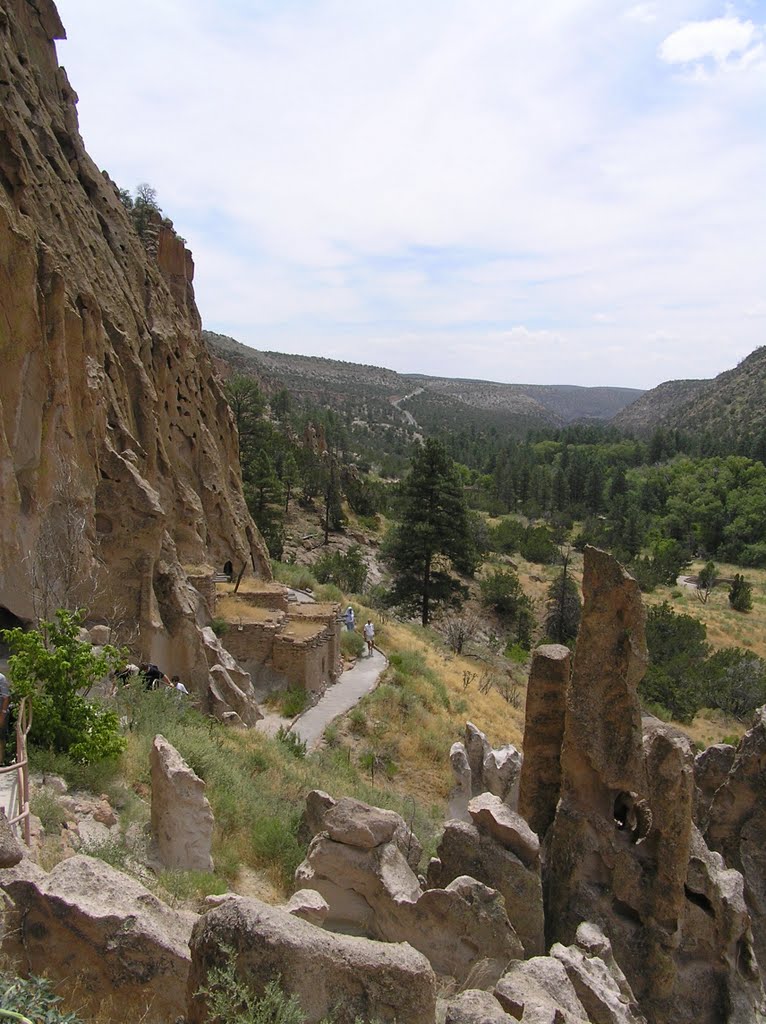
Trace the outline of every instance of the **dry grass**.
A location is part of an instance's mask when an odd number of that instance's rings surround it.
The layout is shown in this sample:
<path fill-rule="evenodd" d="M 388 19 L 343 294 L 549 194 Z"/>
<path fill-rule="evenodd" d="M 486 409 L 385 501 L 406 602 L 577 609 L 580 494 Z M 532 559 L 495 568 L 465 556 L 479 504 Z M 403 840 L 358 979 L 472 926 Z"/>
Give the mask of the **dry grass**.
<path fill-rule="evenodd" d="M 223 619 L 232 624 L 243 623 L 280 623 L 285 617 L 285 613 L 279 610 L 263 608 L 245 602 L 232 595 L 219 598 L 216 604 L 216 617 Z"/>
<path fill-rule="evenodd" d="M 667 600 L 675 611 L 693 616 L 703 622 L 707 629 L 707 639 L 714 649 L 736 646 L 747 649 L 766 659 L 766 569 L 743 569 L 733 565 L 717 563 L 719 576 L 731 578 L 739 571 L 753 586 L 753 608 L 751 612 L 745 613 L 734 611 L 728 603 L 728 585 L 719 585 L 712 591 L 705 605 L 698 599 L 694 590 L 686 587 L 658 587 L 653 593 L 645 595 L 647 605 L 655 605 Z M 704 562 L 694 562 L 687 571 L 689 575 L 695 575 L 704 566 Z"/>

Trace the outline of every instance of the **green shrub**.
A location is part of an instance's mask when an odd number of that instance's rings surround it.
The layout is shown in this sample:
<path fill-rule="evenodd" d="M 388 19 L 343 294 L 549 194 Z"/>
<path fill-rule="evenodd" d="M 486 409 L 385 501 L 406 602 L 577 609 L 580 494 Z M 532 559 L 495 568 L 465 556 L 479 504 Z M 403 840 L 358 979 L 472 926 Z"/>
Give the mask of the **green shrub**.
<path fill-rule="evenodd" d="M 29 750 L 30 766 L 37 772 L 62 776 L 71 788 L 88 791 L 97 795 L 105 793 L 114 807 L 118 806 L 125 795 L 125 788 L 121 778 L 120 760 L 114 759 L 99 761 L 92 764 L 85 764 L 74 761 L 68 755 L 57 753 L 48 749 L 34 747 Z"/>
<path fill-rule="evenodd" d="M 292 718 L 301 713 L 306 709 L 309 700 L 307 690 L 300 688 L 291 688 L 280 695 L 280 705 L 282 716 L 288 718 Z"/>
<path fill-rule="evenodd" d="M 366 649 L 366 645 L 362 635 L 355 631 L 344 630 L 341 635 L 341 650 L 344 656 L 351 658 L 360 658 Z"/>
<path fill-rule="evenodd" d="M 229 624 L 225 619 L 218 617 L 214 617 L 211 623 L 211 627 L 216 636 L 223 637 L 227 632 L 229 628 Z"/>
<path fill-rule="evenodd" d="M 228 890 L 227 884 L 223 879 L 212 873 L 192 870 L 165 870 L 160 873 L 159 881 L 163 889 L 176 900 L 183 901 L 203 898 L 209 895 L 220 895 Z"/>
<path fill-rule="evenodd" d="M 348 717 L 350 730 L 354 735 L 361 736 L 367 733 L 368 726 L 366 714 L 362 708 L 358 706 L 351 710 Z"/>
<path fill-rule="evenodd" d="M 428 671 L 427 665 L 423 653 L 418 650 L 413 650 L 409 651 L 400 651 L 394 652 L 390 655 L 389 660 L 391 665 L 405 675 L 409 676 L 418 675 L 425 675 Z"/>
<path fill-rule="evenodd" d="M 307 745 L 305 741 L 301 740 L 299 735 L 284 728 L 284 726 L 280 726 L 275 737 L 278 742 L 293 756 L 297 758 L 305 758 L 307 751 Z"/>
<path fill-rule="evenodd" d="M 674 612 L 667 601 L 648 609 L 646 623 L 646 639 L 650 663 L 638 690 L 643 700 L 663 705 L 677 721 L 689 722 L 704 704 L 703 687 L 703 669 L 709 650 L 706 640 L 706 629 L 703 623 L 691 616 Z"/>
<path fill-rule="evenodd" d="M 740 574 L 735 574 L 728 596 L 730 606 L 735 610 L 741 612 L 748 612 L 752 610 L 752 585 Z"/>
<path fill-rule="evenodd" d="M 336 585 L 332 583 L 318 585 L 315 591 L 315 595 L 318 601 L 332 603 L 342 603 L 344 599 L 344 592 Z"/>
<path fill-rule="evenodd" d="M 66 753 L 76 762 L 90 763 L 116 757 L 124 747 L 117 714 L 85 696 L 92 687 L 124 662 L 124 653 L 107 644 L 98 655 L 90 643 L 79 640 L 79 630 L 83 620 L 82 613 L 59 609 L 53 622 L 41 622 L 39 629 L 24 631 L 19 628 L 0 631 L 0 635 L 12 652 L 9 661 L 13 695 L 16 700 L 26 697 L 31 699 L 33 718 L 29 739 L 31 743 L 57 752 Z"/>
<path fill-rule="evenodd" d="M 61 999 L 54 993 L 52 984 L 49 980 L 35 976 L 23 979 L 4 970 L 0 975 L 0 1006 L 6 1013 L 7 1018 L 16 1020 L 23 1024 L 78 1024 L 82 1024 L 82 1019 L 73 1013 L 63 1013 L 58 1009 Z"/>
<path fill-rule="evenodd" d="M 321 583 L 333 583 L 348 593 L 360 593 L 367 578 L 368 570 L 362 555 L 362 548 L 357 544 L 353 544 L 345 555 L 338 551 L 324 553 L 312 566 L 315 577 Z"/>
<path fill-rule="evenodd" d="M 67 820 L 67 814 L 58 797 L 47 788 L 42 788 L 35 791 L 30 799 L 30 809 L 40 820 L 44 831 L 49 835 L 59 834 L 64 824 Z"/>
<path fill-rule="evenodd" d="M 305 856 L 306 848 L 298 841 L 297 834 L 301 815 L 293 812 L 288 819 L 274 815 L 261 817 L 254 825 L 251 835 L 252 852 L 261 863 L 275 868 L 286 887 L 290 886 L 293 882 L 295 871 Z"/>

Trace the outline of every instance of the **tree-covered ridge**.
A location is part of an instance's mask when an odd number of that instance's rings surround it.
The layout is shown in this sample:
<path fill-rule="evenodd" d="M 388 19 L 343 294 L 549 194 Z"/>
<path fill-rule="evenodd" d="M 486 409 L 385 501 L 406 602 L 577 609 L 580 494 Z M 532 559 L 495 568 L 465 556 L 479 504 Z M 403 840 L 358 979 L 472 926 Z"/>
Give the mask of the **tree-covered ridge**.
<path fill-rule="evenodd" d="M 696 438 L 700 448 L 710 454 L 739 453 L 761 458 L 766 454 L 766 346 L 762 346 L 750 354 L 735 367 L 720 374 L 712 381 L 668 381 L 644 395 L 614 418 L 613 424 L 623 430 L 647 436 L 659 428 L 682 431 L 689 439 Z"/>

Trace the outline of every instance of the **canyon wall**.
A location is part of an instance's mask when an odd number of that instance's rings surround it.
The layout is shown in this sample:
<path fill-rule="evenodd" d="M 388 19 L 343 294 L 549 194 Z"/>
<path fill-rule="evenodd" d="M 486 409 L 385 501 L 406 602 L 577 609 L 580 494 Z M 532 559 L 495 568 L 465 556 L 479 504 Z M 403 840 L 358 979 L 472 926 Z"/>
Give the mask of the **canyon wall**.
<path fill-rule="evenodd" d="M 194 301 L 192 257 L 169 223 L 158 219 L 142 242 L 113 182 L 88 157 L 78 130 L 75 93 L 57 59 L 54 40 L 65 38 L 62 24 L 51 0 L 0 0 L 0 609 L 26 621 L 63 603 L 86 605 L 93 620 L 135 625 L 134 652 L 186 677 L 200 693 L 207 687 L 208 663 L 198 627 L 207 619 L 206 606 L 188 580 L 186 567 L 232 563 L 264 577 L 271 576 L 266 550 L 244 504 L 238 466 L 238 444 L 232 417 L 200 336 L 200 318 Z"/>

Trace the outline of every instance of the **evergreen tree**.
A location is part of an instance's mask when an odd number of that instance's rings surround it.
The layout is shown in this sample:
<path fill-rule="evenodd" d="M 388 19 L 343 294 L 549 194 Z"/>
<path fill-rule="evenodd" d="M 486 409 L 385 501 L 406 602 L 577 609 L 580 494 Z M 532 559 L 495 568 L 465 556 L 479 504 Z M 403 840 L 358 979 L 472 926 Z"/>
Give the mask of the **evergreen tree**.
<path fill-rule="evenodd" d="M 567 553 L 562 555 L 562 569 L 548 589 L 545 625 L 547 637 L 558 643 L 564 644 L 576 637 L 579 627 L 581 612 L 581 604 L 578 586 L 569 573 L 570 555 Z"/>
<path fill-rule="evenodd" d="M 474 565 L 466 504 L 457 472 L 443 445 L 434 439 L 428 439 L 415 455 L 410 471 L 402 485 L 400 518 L 388 541 L 386 555 L 394 574 L 394 584 L 390 597 L 391 603 L 420 613 L 421 621 L 424 626 L 430 622 L 434 606 L 441 604 L 459 604 L 466 590 L 452 572 L 472 573 Z"/>
<path fill-rule="evenodd" d="M 729 593 L 729 604 L 734 610 L 742 612 L 749 612 L 752 608 L 752 585 L 746 581 L 743 575 L 739 574 L 735 574 Z"/>

